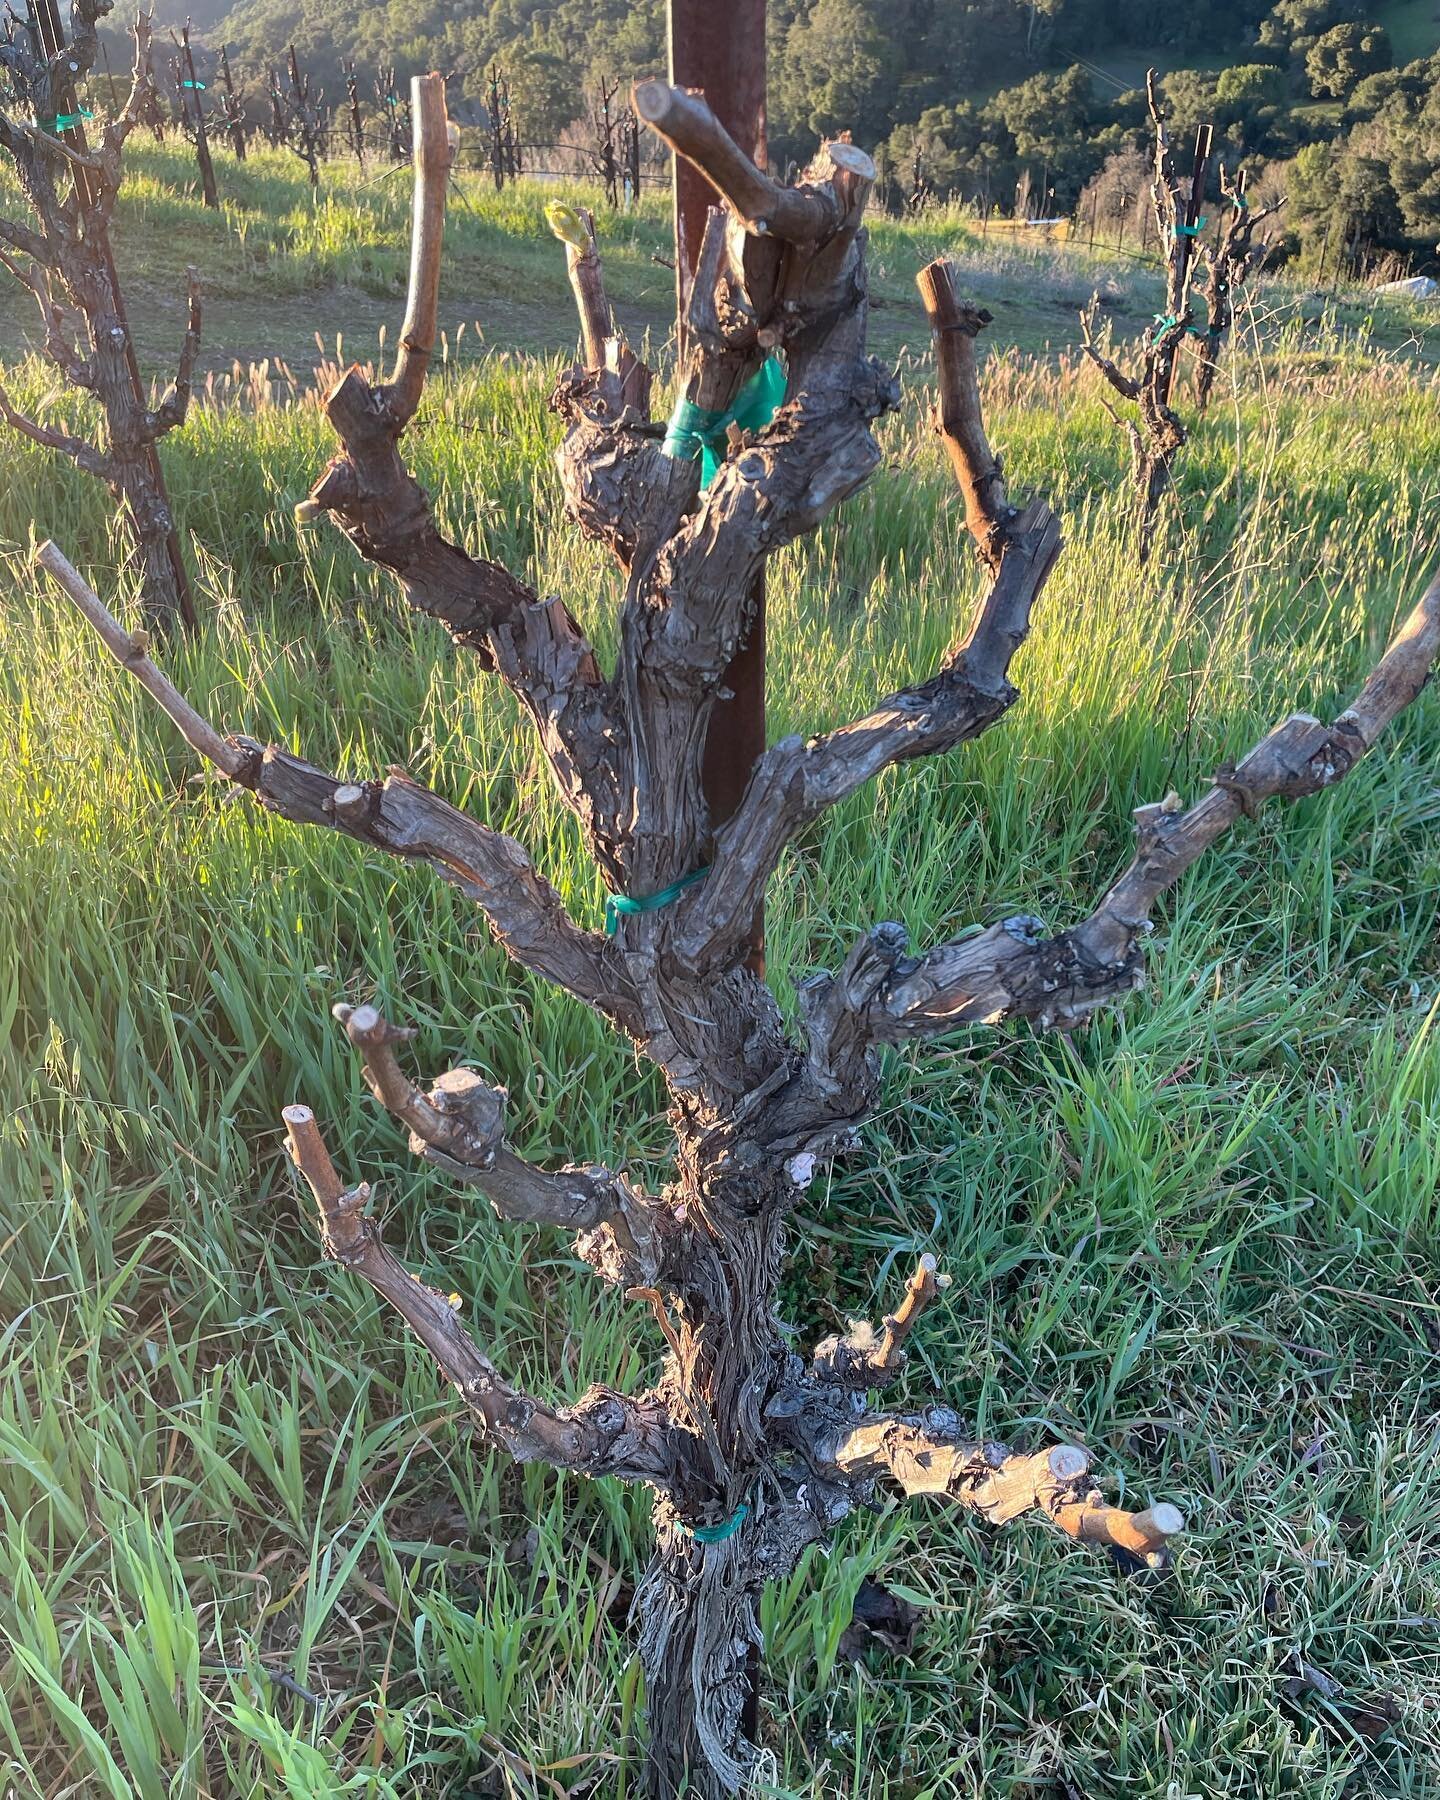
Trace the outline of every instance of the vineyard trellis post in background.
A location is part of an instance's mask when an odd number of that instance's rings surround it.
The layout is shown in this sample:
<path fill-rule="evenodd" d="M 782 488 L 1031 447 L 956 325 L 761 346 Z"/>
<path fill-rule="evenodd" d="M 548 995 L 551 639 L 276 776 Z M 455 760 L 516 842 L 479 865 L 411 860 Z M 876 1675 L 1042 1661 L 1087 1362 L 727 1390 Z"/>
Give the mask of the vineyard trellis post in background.
<path fill-rule="evenodd" d="M 1166 278 L 1164 312 L 1156 317 L 1140 348 L 1139 373 L 1132 374 L 1102 350 L 1096 332 L 1099 302 L 1097 294 L 1082 314 L 1083 349 L 1113 390 L 1136 409 L 1122 420 L 1130 440 L 1137 513 L 1138 553 L 1143 564 L 1152 549 L 1160 504 L 1172 485 L 1173 465 L 1187 438 L 1186 426 L 1171 404 L 1178 355 L 1186 336 L 1195 332 L 1191 295 L 1195 243 L 1206 222 L 1202 212 L 1214 131 L 1207 124 L 1199 127 L 1189 178 L 1178 175 L 1169 132 L 1157 90 L 1155 70 L 1147 73 L 1147 98 L 1153 136 L 1151 201 Z"/>
<path fill-rule="evenodd" d="M 219 57 L 219 73 L 224 87 L 218 115 L 223 129 L 227 132 L 236 161 L 246 161 L 247 148 L 243 101 L 235 87 L 228 55 L 228 46 L 222 45 Z"/>
<path fill-rule="evenodd" d="M 218 211 L 219 203 L 213 162 L 210 151 L 202 98 L 206 85 L 198 78 L 190 39 L 191 21 L 187 16 L 177 40 L 172 32 L 172 41 L 176 43 L 179 60 L 177 71 L 177 92 L 180 102 L 182 119 L 195 148 L 197 166 L 200 171 L 203 203 L 208 208 Z"/>
<path fill-rule="evenodd" d="M 627 105 L 622 112 L 620 123 L 619 150 L 629 204 L 633 205 L 640 200 L 642 188 L 641 147 L 639 122 L 632 106 Z"/>
<path fill-rule="evenodd" d="M 522 147 L 511 98 L 508 76 L 503 76 L 502 82 L 503 128 L 507 174 L 511 180 L 518 179 L 523 172 Z"/>
<path fill-rule="evenodd" d="M 103 441 L 97 445 L 18 412 L 0 389 L 0 418 L 35 443 L 69 457 L 79 468 L 103 481 L 117 502 L 139 558 L 144 611 L 151 625 L 194 624 L 193 600 L 157 449 L 159 439 L 184 422 L 200 328 L 199 285 L 191 270 L 187 325 L 174 382 L 152 410 L 140 374 L 109 241 L 109 225 L 120 189 L 124 145 L 155 99 L 148 16 L 137 16 L 131 88 L 122 112 L 102 125 L 91 147 L 76 92 L 93 67 L 98 47 L 98 22 L 111 11 L 111 0 L 77 0 L 72 15 L 73 36 L 67 44 L 54 0 L 32 0 L 24 46 L 17 39 L 7 61 L 12 112 L 0 108 L 0 148 L 10 156 L 34 225 L 0 218 L 0 265 L 34 295 L 44 328 L 44 353 L 71 386 L 94 397 L 104 420 Z M 74 317 L 83 322 L 84 346 L 74 339 Z"/>
<path fill-rule="evenodd" d="M 674 86 L 701 90 L 721 127 L 754 166 L 764 172 L 768 163 L 766 92 L 766 0 L 734 0 L 722 9 L 709 0 L 668 0 L 669 82 Z M 754 570 L 734 649 L 712 709 L 704 756 L 703 795 L 712 823 L 718 828 L 736 811 L 753 767 L 766 748 L 766 599 L 763 561 Z M 673 155 L 673 190 L 678 339 L 683 367 L 687 351 L 690 292 L 715 196 L 714 186 L 703 171 L 685 156 Z M 751 957 L 757 968 L 763 967 L 763 908 L 758 902 L 752 930 Z"/>
<path fill-rule="evenodd" d="M 1282 197 L 1258 209 L 1252 207 L 1247 191 L 1247 172 L 1242 165 L 1231 178 L 1222 166 L 1219 177 L 1221 193 L 1227 207 L 1216 243 L 1202 247 L 1206 278 L 1202 293 L 1206 307 L 1206 321 L 1199 342 L 1195 380 L 1196 411 L 1203 415 L 1207 410 L 1224 343 L 1233 325 L 1237 292 L 1263 263 L 1270 246 L 1264 240 L 1257 244 L 1253 236 L 1258 226 L 1278 212 L 1285 203 Z"/>
<path fill-rule="evenodd" d="M 107 45 L 102 37 L 100 52 L 106 80 L 108 109 L 111 117 L 117 117 L 121 109 L 122 100 L 119 88 L 111 64 Z"/>
<path fill-rule="evenodd" d="M 492 63 L 489 71 L 488 106 L 490 145 L 490 162 L 493 181 L 497 192 L 502 190 L 509 171 L 509 157 L 507 152 L 506 125 L 507 102 L 502 96 L 501 75 L 497 64 Z"/>
<path fill-rule="evenodd" d="M 487 1198 L 501 1219 L 574 1232 L 574 1254 L 658 1326 L 659 1380 L 640 1393 L 596 1386 L 568 1405 L 516 1389 L 470 1334 L 455 1299 L 415 1278 L 383 1245 L 365 1181 L 345 1185 L 305 1104 L 284 1113 L 293 1160 L 314 1195 L 327 1252 L 399 1311 L 463 1398 L 485 1446 L 575 1473 L 639 1483 L 652 1490 L 657 1543 L 634 1603 L 650 1728 L 645 1788 L 657 1800 L 717 1800 L 740 1791 L 755 1767 L 754 1702 L 762 1593 L 885 1484 L 1000 1522 L 1036 1513 L 1076 1539 L 1155 1561 L 1184 1521 L 1164 1502 L 1132 1512 L 1103 1503 L 1081 1446 L 1015 1450 L 969 1437 L 949 1406 L 890 1407 L 878 1402 L 941 1287 L 933 1258 L 921 1256 L 893 1314 L 803 1350 L 779 1319 L 780 1279 L 795 1210 L 820 1161 L 849 1146 L 879 1095 L 878 1049 L 1012 1020 L 1069 1032 L 1139 988 L 1156 903 L 1203 853 L 1271 797 L 1301 799 L 1341 780 L 1420 691 L 1440 644 L 1440 577 L 1433 581 L 1347 709 L 1332 723 L 1291 715 L 1186 809 L 1174 794 L 1136 812 L 1137 856 L 1085 919 L 1055 934 L 1020 914 L 914 954 L 900 925 L 873 926 L 836 968 L 803 981 L 794 1031 L 750 960 L 759 899 L 785 854 L 826 812 L 902 761 L 951 752 L 997 723 L 1019 697 L 1008 676 L 1062 542 L 1047 503 L 1012 504 L 983 423 L 974 342 L 989 316 L 965 302 L 945 260 L 920 277 L 939 376 L 938 426 L 961 489 L 981 577 L 970 629 L 934 672 L 845 725 L 767 749 L 729 822 L 718 827 L 704 801 L 701 740 L 744 626 L 754 573 L 774 551 L 811 532 L 881 464 L 871 425 L 899 404 L 897 381 L 866 353 L 865 207 L 874 165 L 848 142 L 829 143 L 797 186 L 775 184 L 737 147 L 700 96 L 656 79 L 636 87 L 636 111 L 717 193 L 687 292 L 686 401 L 712 412 L 772 353 L 786 364 L 785 404 L 767 426 L 734 434 L 708 487 L 690 454 L 667 454 L 648 418 L 648 379 L 612 321 L 593 244 L 567 245 L 588 354 L 556 387 L 562 485 L 570 518 L 616 557 L 625 579 L 615 673 L 605 676 L 581 623 L 564 605 L 442 537 L 400 453 L 436 343 L 441 244 L 450 159 L 442 76 L 416 82 L 416 192 L 410 297 L 393 378 L 379 387 L 352 366 L 323 402 L 341 446 L 308 502 L 517 695 L 556 784 L 614 892 L 607 933 L 578 922 L 520 845 L 396 771 L 375 780 L 331 775 L 283 748 L 216 731 L 50 544 L 38 559 L 198 752 L 275 814 L 429 866 L 474 902 L 515 961 L 595 1009 L 661 1071 L 672 1101 L 674 1177 L 657 1193 L 601 1166 L 544 1171 L 505 1141 L 505 1095 L 465 1067 L 417 1088 L 400 1059 L 409 1032 L 373 1004 L 334 1009 L 374 1094 L 433 1168 Z"/>

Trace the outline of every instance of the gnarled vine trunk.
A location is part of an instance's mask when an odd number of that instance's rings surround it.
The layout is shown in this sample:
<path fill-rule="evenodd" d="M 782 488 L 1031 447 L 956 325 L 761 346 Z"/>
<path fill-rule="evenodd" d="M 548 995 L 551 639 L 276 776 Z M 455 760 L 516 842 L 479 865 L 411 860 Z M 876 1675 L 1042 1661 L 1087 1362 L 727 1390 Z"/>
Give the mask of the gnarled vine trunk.
<path fill-rule="evenodd" d="M 632 1614 L 645 1681 L 648 1748 L 645 1787 L 659 1799 L 683 1793 L 708 1800 L 736 1793 L 744 1786 L 752 1748 L 744 1722 L 754 1694 L 756 1664 L 763 1649 L 759 1606 L 765 1583 L 755 1558 L 763 1528 L 744 1524 L 721 1544 L 703 1546 L 662 1525 L 651 1563 L 641 1580 Z"/>
<path fill-rule="evenodd" d="M 779 858 L 808 825 L 893 763 L 954 750 L 998 721 L 1018 697 L 1008 673 L 1061 542 L 1047 504 L 1012 505 L 981 418 L 974 343 L 988 316 L 963 301 L 952 265 L 933 263 L 920 282 L 936 345 L 941 426 L 985 579 L 969 630 L 937 668 L 838 729 L 769 747 L 734 814 L 717 830 L 706 815 L 701 765 L 707 722 L 746 624 L 754 577 L 772 551 L 811 530 L 879 465 L 871 424 L 897 403 L 894 378 L 867 357 L 863 208 L 874 169 L 849 143 L 832 144 L 796 187 L 772 183 L 726 137 L 700 96 L 651 81 L 636 88 L 637 113 L 717 189 L 691 296 L 682 402 L 666 427 L 649 418 L 650 379 L 611 322 L 594 243 L 581 214 L 557 211 L 588 353 L 555 393 L 566 431 L 559 462 L 570 516 L 617 557 L 626 579 L 616 668 L 607 675 L 569 608 L 442 537 L 398 447 L 420 400 L 433 342 L 448 154 L 441 79 L 416 83 L 417 184 L 411 296 L 394 379 L 376 388 L 352 368 L 325 403 L 343 447 L 315 487 L 307 512 L 330 515 L 366 557 L 394 572 L 406 597 L 513 688 L 614 892 L 606 933 L 576 921 L 520 846 L 397 772 L 370 780 L 337 776 L 240 735 L 223 736 L 191 707 L 52 545 L 39 559 L 201 754 L 273 812 L 430 866 L 475 903 L 515 961 L 596 1009 L 663 1073 L 675 1136 L 674 1179 L 652 1194 L 602 1166 L 541 1170 L 507 1145 L 503 1094 L 464 1067 L 417 1088 L 400 1060 L 407 1033 L 374 1005 L 335 1009 L 377 1099 L 409 1132 L 412 1150 L 513 1222 L 572 1232 L 576 1254 L 654 1326 L 659 1376 L 636 1394 L 597 1386 L 565 1405 L 519 1391 L 495 1368 L 448 1299 L 399 1264 L 366 1214 L 369 1186 L 341 1181 L 308 1106 L 286 1108 L 291 1155 L 316 1199 L 326 1250 L 399 1310 L 469 1407 L 485 1450 L 648 1486 L 658 1541 L 634 1608 L 650 1721 L 648 1793 L 715 1800 L 741 1790 L 756 1760 L 753 1711 L 762 1591 L 885 1485 L 951 1502 L 997 1524 L 1033 1512 L 1070 1535 L 1157 1563 L 1183 1520 L 1163 1502 L 1133 1513 L 1104 1504 L 1079 1445 L 1023 1451 L 972 1438 L 947 1406 L 900 1411 L 878 1402 L 943 1279 L 923 1255 L 892 1315 L 802 1351 L 782 1329 L 777 1299 L 790 1218 L 819 1161 L 851 1143 L 877 1095 L 879 1048 L 1009 1019 L 1071 1031 L 1142 984 L 1144 946 L 1156 900 L 1211 843 L 1268 797 L 1312 794 L 1341 777 L 1420 688 L 1440 642 L 1440 582 L 1433 584 L 1350 708 L 1331 725 L 1295 714 L 1186 810 L 1173 795 L 1137 814 L 1137 855 L 1088 917 L 1055 935 L 1021 914 L 914 954 L 900 925 L 876 925 L 835 969 L 802 983 L 800 1029 L 787 1031 L 772 992 L 747 963 L 751 924 Z M 785 398 L 773 418 L 756 419 L 743 398 L 770 357 L 782 359 Z M 719 467 L 703 489 L 699 456 L 707 443 Z"/>

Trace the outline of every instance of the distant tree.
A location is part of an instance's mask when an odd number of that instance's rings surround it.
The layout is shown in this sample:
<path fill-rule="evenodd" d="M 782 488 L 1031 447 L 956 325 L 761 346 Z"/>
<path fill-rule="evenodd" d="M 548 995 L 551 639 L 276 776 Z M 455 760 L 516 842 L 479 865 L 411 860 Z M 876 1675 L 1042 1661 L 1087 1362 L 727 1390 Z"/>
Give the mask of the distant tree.
<path fill-rule="evenodd" d="M 1320 36 L 1337 24 L 1358 19 L 1361 12 L 1361 0 L 1278 0 L 1260 24 L 1257 36 L 1258 47 L 1283 54 L 1294 66 L 1302 65 L 1310 49 Z"/>
<path fill-rule="evenodd" d="M 529 46 L 543 55 L 557 57 L 570 66 L 573 89 L 595 86 L 599 80 L 652 72 L 665 63 L 665 0 L 491 0 L 455 7 L 445 32 L 458 38 L 466 65 L 482 70 L 497 61 L 508 70 Z M 582 109 L 575 106 L 562 126 L 581 116 Z M 407 0 L 407 4 L 430 5 L 435 0 Z"/>
<path fill-rule="evenodd" d="M 985 206 L 1013 182 L 1015 171 L 1015 142 L 1005 127 L 991 112 L 964 101 L 957 105 L 927 108 L 915 123 L 898 125 L 886 144 L 886 162 L 897 175 L 910 170 L 918 153 L 932 189 L 939 194 L 958 194 Z"/>
<path fill-rule="evenodd" d="M 1299 255 L 1303 264 L 1314 265 L 1330 253 L 1337 216 L 1343 211 L 1339 205 L 1336 171 L 1341 152 L 1338 143 L 1318 142 L 1301 147 L 1285 169 L 1287 192 L 1291 203 L 1290 226 L 1299 245 Z"/>
<path fill-rule="evenodd" d="M 908 179 L 908 172 L 919 162 L 929 183 L 936 193 L 948 195 L 963 191 L 966 185 L 964 163 L 956 147 L 956 108 L 937 106 L 926 109 L 916 122 L 897 126 L 884 146 L 884 162 L 902 183 Z"/>
<path fill-rule="evenodd" d="M 1288 94 L 1288 87 L 1283 70 L 1270 63 L 1251 63 L 1232 66 L 1220 72 L 1215 80 L 1215 98 L 1222 107 L 1242 107 L 1275 106 L 1283 104 Z"/>
<path fill-rule="evenodd" d="M 1330 29 L 1317 39 L 1306 55 L 1305 70 L 1310 90 L 1317 98 L 1345 99 L 1362 79 L 1392 67 L 1393 56 L 1389 34 L 1378 25 L 1345 22 Z"/>
<path fill-rule="evenodd" d="M 1146 148 L 1149 126 L 1146 93 L 1142 87 L 1123 91 L 1108 102 L 1108 118 L 1122 135 L 1122 145 L 1142 151 Z"/>
<path fill-rule="evenodd" d="M 778 67 L 775 103 L 793 128 L 819 138 L 849 128 L 857 142 L 868 147 L 878 144 L 890 129 L 893 102 L 906 68 L 905 47 L 894 29 L 893 10 L 885 0 L 817 0 L 812 10 L 787 31 Z"/>
<path fill-rule="evenodd" d="M 554 144 L 564 129 L 576 118 L 579 105 L 574 70 L 558 45 L 536 32 L 506 66 L 515 124 L 523 142 Z"/>
<path fill-rule="evenodd" d="M 929 0 L 929 4 L 914 7 L 914 16 L 906 32 L 908 75 L 908 96 L 920 113 L 937 104 L 955 104 L 987 57 L 993 60 L 995 43 L 1007 14 L 1013 21 L 1014 9 L 974 0 Z"/>
<path fill-rule="evenodd" d="M 1163 92 L 1168 111 L 1169 130 L 1176 143 L 1184 143 L 1193 140 L 1197 127 L 1214 121 L 1219 110 L 1218 77 L 1214 72 L 1189 69 L 1177 69 L 1167 74 L 1163 81 Z"/>
<path fill-rule="evenodd" d="M 1345 116 L 1351 121 L 1372 118 L 1396 95 L 1413 105 L 1421 105 L 1440 84 L 1440 50 L 1430 56 L 1417 59 L 1399 68 L 1388 68 L 1362 78 L 1348 98 Z"/>
<path fill-rule="evenodd" d="M 1103 159 L 1106 150 L 1096 137 L 1102 119 L 1094 98 L 1091 76 L 1076 64 L 1060 75 L 1038 74 L 997 94 L 989 109 L 1011 135 L 1020 164 L 1029 166 L 1038 179 L 1048 171 L 1048 186 L 1055 190 L 1059 202 L 1068 208 Z M 1049 195 L 1042 197 L 1042 212 L 1050 211 Z"/>
<path fill-rule="evenodd" d="M 627 0 L 620 16 L 592 39 L 593 57 L 590 70 L 592 84 L 600 75 L 602 62 L 605 69 L 637 74 L 664 67 L 666 46 L 664 12 L 658 0 Z M 596 10 L 587 4 L 586 12 Z"/>
<path fill-rule="evenodd" d="M 1377 249 L 1404 248 L 1409 241 L 1405 214 L 1391 176 L 1395 145 L 1385 126 L 1379 121 L 1360 126 L 1334 143 L 1318 143 L 1303 147 L 1287 168 L 1287 181 L 1292 213 L 1292 228 L 1298 232 L 1304 261 L 1336 269 L 1343 265 L 1359 272 Z"/>
<path fill-rule="evenodd" d="M 1414 103 L 1401 94 L 1392 100 L 1376 122 L 1385 139 L 1384 157 L 1405 231 L 1433 263 L 1440 248 L 1440 89 L 1433 85 Z M 1440 62 L 1440 55 L 1430 63 Z"/>
<path fill-rule="evenodd" d="M 1087 226 L 1093 221 L 1096 233 L 1103 239 L 1123 241 L 1127 233 L 1138 236 L 1141 214 L 1149 204 L 1149 191 L 1152 178 L 1152 161 L 1145 151 L 1133 145 L 1127 145 L 1107 158 L 1101 169 L 1086 187 L 1079 201 L 1079 217 Z"/>
<path fill-rule="evenodd" d="M 1214 92 L 1216 127 L 1241 154 L 1252 154 L 1264 148 L 1273 152 L 1281 147 L 1277 140 L 1288 136 L 1289 84 L 1285 71 L 1273 64 L 1254 63 L 1232 66 L 1217 75 Z"/>

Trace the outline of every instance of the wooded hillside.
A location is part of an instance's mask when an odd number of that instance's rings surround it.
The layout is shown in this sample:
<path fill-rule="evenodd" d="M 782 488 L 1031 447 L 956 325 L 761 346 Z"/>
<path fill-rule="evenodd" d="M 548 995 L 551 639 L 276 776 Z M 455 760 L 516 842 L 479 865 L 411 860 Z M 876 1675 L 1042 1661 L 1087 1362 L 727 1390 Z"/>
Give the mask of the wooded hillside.
<path fill-rule="evenodd" d="M 1440 7 L 1435 0 L 1207 0 L 1182 9 L 1134 0 L 777 0 L 770 6 L 770 144 L 776 166 L 808 158 L 818 138 L 844 128 L 880 155 L 881 200 L 953 195 L 987 209 L 1046 217 L 1107 203 L 1090 184 L 1128 193 L 1144 135 L 1143 70 L 1158 66 L 1177 134 L 1213 118 L 1222 160 L 1276 165 L 1278 186 L 1294 189 L 1281 255 L 1368 271 L 1392 254 L 1415 270 L 1432 267 L 1440 231 L 1440 62 Z M 214 50 L 224 42 L 239 66 L 262 70 L 294 43 L 329 93 L 340 92 L 342 63 L 447 71 L 452 107 L 483 106 L 491 65 L 504 69 L 521 138 L 548 146 L 563 138 L 601 82 L 649 73 L 665 63 L 662 0 L 493 0 L 470 7 L 439 0 L 394 0 L 379 9 L 350 0 L 242 0 L 230 7 L 204 0 L 193 16 Z"/>

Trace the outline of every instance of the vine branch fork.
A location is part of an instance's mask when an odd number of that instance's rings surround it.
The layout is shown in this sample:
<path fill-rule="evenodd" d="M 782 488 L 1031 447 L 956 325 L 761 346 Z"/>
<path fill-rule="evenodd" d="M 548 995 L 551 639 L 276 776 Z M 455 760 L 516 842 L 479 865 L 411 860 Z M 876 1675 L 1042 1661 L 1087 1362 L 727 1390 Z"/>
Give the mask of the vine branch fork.
<path fill-rule="evenodd" d="M 663 1407 L 651 1399 L 630 1400 L 606 1388 L 593 1389 L 573 1407 L 555 1408 L 517 1389 L 505 1380 L 462 1324 L 460 1296 L 444 1296 L 414 1275 L 389 1252 L 367 1210 L 375 1197 L 368 1182 L 346 1189 L 336 1172 L 311 1108 L 296 1102 L 283 1113 L 290 1156 L 315 1198 L 326 1254 L 363 1279 L 400 1314 L 433 1357 L 443 1377 L 454 1386 L 486 1437 L 519 1461 L 543 1461 L 559 1469 L 651 1484 L 664 1493 L 672 1480 L 677 1456 L 671 1423 Z"/>

